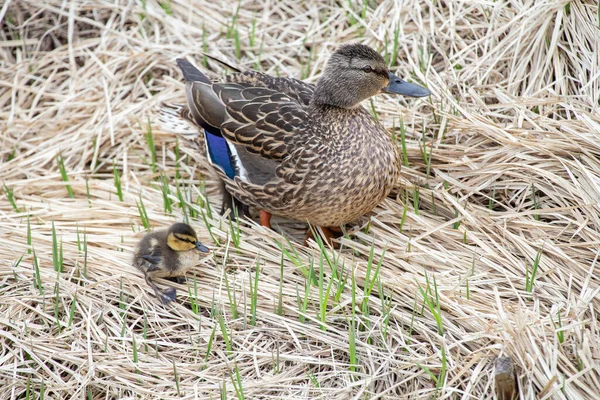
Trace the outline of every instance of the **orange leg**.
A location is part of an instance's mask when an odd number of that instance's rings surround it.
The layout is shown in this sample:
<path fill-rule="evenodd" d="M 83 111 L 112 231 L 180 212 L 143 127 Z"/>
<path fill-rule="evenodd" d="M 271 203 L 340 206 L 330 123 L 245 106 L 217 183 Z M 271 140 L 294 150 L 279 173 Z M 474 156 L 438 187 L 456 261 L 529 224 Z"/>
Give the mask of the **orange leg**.
<path fill-rule="evenodd" d="M 310 229 L 309 228 L 305 237 L 305 239 L 303 243 L 304 246 L 307 246 L 310 239 L 314 239 L 313 231 Z"/>
<path fill-rule="evenodd" d="M 271 214 L 269 212 L 262 210 L 260 210 L 260 222 L 261 226 L 267 227 L 267 228 L 271 229 L 271 225 L 270 222 L 271 218 Z"/>
<path fill-rule="evenodd" d="M 322 231 L 323 235 L 324 242 L 328 245 L 333 245 L 331 246 L 336 247 L 331 239 L 338 238 L 342 235 L 342 231 L 340 227 L 320 227 Z M 305 238 L 304 245 L 307 245 L 309 239 L 314 239 L 313 231 L 309 229 Z"/>
<path fill-rule="evenodd" d="M 339 247 L 339 244 L 335 244 L 333 243 L 333 239 L 337 239 L 343 235 L 343 233 L 340 227 L 321 227 L 325 241 L 328 245 L 332 245 L 335 248 Z"/>
<path fill-rule="evenodd" d="M 335 237 L 340 237 L 343 233 L 342 228 L 338 226 L 332 226 L 323 228 L 328 230 L 333 234 L 337 236 Z"/>

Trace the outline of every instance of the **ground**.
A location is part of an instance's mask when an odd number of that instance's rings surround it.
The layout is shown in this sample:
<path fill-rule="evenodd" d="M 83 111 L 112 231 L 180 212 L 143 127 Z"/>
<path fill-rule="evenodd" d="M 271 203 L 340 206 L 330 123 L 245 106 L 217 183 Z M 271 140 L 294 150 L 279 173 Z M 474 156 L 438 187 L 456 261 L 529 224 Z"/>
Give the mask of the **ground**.
<path fill-rule="evenodd" d="M 600 245 L 600 109 L 599 12 L 597 2 L 535 0 L 471 1 L 333 1 L 229 2 L 178 0 L 114 1 L 6 0 L 0 7 L 0 237 L 0 399 L 213 398 L 407 398 L 494 399 L 495 359 L 508 355 L 514 363 L 521 399 L 593 399 L 600 393 L 600 268 L 597 264 Z M 403 154 L 403 173 L 391 195 L 332 249 L 314 242 L 302 247 L 302 225 L 279 220 L 272 232 L 247 219 L 236 222 L 218 214 L 218 186 L 201 153 L 158 124 L 157 112 L 161 102 L 184 103 L 184 85 L 174 59 L 184 56 L 216 78 L 227 70 L 203 56 L 203 51 L 237 66 L 316 82 L 327 59 L 340 43 L 363 42 L 382 52 L 394 73 L 433 91 L 428 99 L 404 99 L 383 95 L 363 104 L 392 134 Z M 175 302 L 163 307 L 131 263 L 133 247 L 145 232 L 187 219 L 213 252 L 180 284 L 158 281 L 179 288 Z"/>

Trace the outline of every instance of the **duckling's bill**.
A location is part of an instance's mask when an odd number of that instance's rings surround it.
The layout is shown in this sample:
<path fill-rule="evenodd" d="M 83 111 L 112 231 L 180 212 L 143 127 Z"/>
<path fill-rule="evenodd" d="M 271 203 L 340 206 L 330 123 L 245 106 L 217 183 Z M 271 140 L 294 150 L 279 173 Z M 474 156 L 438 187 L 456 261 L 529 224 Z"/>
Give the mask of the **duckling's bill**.
<path fill-rule="evenodd" d="M 200 241 L 197 241 L 195 245 L 196 249 L 200 251 L 201 252 L 205 253 L 209 253 L 210 251 L 206 246 L 202 245 Z"/>
<path fill-rule="evenodd" d="M 431 92 L 426 88 L 419 85 L 414 84 L 404 81 L 394 74 L 390 72 L 389 75 L 389 83 L 387 87 L 383 89 L 383 92 L 393 94 L 398 94 L 411 97 L 425 97 L 431 95 Z"/>

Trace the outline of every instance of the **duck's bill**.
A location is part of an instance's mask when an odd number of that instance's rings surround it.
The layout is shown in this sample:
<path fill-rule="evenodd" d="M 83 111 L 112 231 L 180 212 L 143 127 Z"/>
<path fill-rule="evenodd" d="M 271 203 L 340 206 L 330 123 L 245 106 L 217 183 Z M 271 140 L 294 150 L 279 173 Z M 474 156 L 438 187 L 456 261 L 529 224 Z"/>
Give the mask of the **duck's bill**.
<path fill-rule="evenodd" d="M 205 253 L 209 253 L 209 249 L 205 246 L 203 245 L 198 241 L 197 241 L 195 246 L 198 251 Z"/>
<path fill-rule="evenodd" d="M 415 97 L 422 97 L 429 96 L 431 93 L 427 88 L 414 84 L 405 81 L 401 79 L 391 72 L 389 75 L 389 85 L 383 89 L 383 92 L 393 94 L 398 94 L 406 96 Z"/>

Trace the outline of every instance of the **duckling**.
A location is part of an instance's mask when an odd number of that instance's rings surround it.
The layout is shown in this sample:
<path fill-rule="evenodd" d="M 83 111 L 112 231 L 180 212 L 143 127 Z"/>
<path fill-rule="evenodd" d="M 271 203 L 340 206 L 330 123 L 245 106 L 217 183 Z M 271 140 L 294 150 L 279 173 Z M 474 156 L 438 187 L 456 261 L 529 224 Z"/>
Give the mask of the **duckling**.
<path fill-rule="evenodd" d="M 185 280 L 184 276 L 187 271 L 199 263 L 202 257 L 202 253 L 208 253 L 209 249 L 198 241 L 196 233 L 192 227 L 185 223 L 175 223 L 167 230 L 161 230 L 147 234 L 137 245 L 133 261 L 134 266 L 144 273 L 146 282 L 150 285 L 164 305 L 176 299 L 176 291 L 173 287 L 162 291 L 153 283 L 152 278 L 177 278 L 178 283 Z"/>

